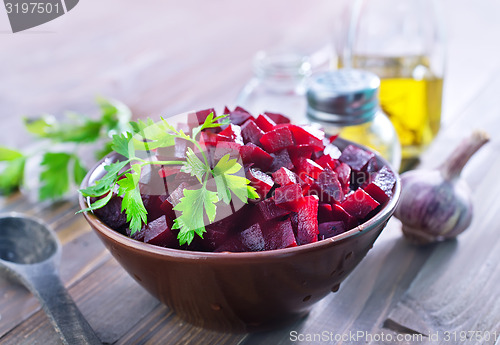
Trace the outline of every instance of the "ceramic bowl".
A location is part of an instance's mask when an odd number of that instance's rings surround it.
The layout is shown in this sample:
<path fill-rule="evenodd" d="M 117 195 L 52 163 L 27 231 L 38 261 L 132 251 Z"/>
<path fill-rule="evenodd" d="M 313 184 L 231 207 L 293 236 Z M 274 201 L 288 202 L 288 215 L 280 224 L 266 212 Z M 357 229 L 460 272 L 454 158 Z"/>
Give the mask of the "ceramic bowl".
<path fill-rule="evenodd" d="M 374 217 L 355 228 L 334 237 L 313 243 L 290 248 L 269 251 L 236 253 L 222 252 L 223 253 L 186 251 L 155 246 L 134 240 L 110 228 L 90 212 L 84 214 L 85 218 L 114 257 L 137 282 L 163 303 L 176 312 L 178 316 L 188 322 L 202 327 L 224 331 L 243 332 L 272 328 L 307 314 L 313 305 L 328 294 L 337 291 L 341 283 L 366 255 L 394 212 L 400 193 L 400 179 L 395 184 L 393 195 Z M 89 171 L 81 187 L 87 187 L 103 174 L 104 159 Z M 80 195 L 80 207 L 87 208 L 87 200 Z M 343 149 L 349 142 L 337 139 L 336 143 Z M 389 165 L 382 157 L 377 156 L 379 163 Z"/>

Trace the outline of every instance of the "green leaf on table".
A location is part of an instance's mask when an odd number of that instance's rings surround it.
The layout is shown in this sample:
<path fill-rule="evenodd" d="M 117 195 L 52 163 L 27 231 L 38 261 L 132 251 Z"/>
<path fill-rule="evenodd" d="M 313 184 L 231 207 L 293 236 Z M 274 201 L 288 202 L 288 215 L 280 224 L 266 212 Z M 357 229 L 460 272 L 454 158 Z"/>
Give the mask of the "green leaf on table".
<path fill-rule="evenodd" d="M 0 146 L 0 161 L 10 161 L 18 159 L 23 157 L 24 155 L 19 151 L 15 150 L 2 146 Z"/>
<path fill-rule="evenodd" d="M 182 172 L 189 173 L 193 176 L 196 176 L 200 183 L 201 183 L 205 174 L 209 171 L 209 167 L 198 158 L 198 157 L 189 146 L 186 153 L 186 161 L 181 169 Z"/>
<path fill-rule="evenodd" d="M 127 218 L 127 222 L 131 222 L 129 226 L 132 234 L 141 229 L 143 223 L 147 223 L 147 211 L 142 201 L 142 200 L 138 184 L 140 177 L 141 168 L 139 164 L 133 164 L 131 173 L 126 173 L 124 177 L 116 182 L 119 186 L 118 195 L 123 196 L 122 205 L 122 212 L 125 211 Z"/>
<path fill-rule="evenodd" d="M 25 157 L 21 157 L 7 162 L 6 161 L 4 169 L 0 173 L 0 194 L 9 194 L 18 189 L 22 183 L 24 175 L 24 168 L 26 160 Z"/>
<path fill-rule="evenodd" d="M 43 170 L 40 175 L 40 180 L 41 186 L 39 190 L 39 200 L 56 199 L 64 195 L 69 189 L 69 176 L 68 165 L 73 155 L 66 153 L 56 153 L 48 152 L 43 155 L 41 165 Z"/>
<path fill-rule="evenodd" d="M 78 156 L 74 155 L 73 158 L 73 163 L 74 161 L 73 168 L 73 177 L 75 184 L 80 185 L 82 182 L 84 178 L 87 173 L 87 170 L 83 165 L 81 161 Z"/>
<path fill-rule="evenodd" d="M 230 155 L 227 154 L 221 158 L 213 169 L 213 173 L 219 195 L 226 204 L 229 204 L 231 200 L 231 192 L 235 194 L 242 202 L 247 203 L 249 199 L 255 199 L 259 197 L 254 188 L 248 185 L 250 181 L 244 176 L 241 164 L 238 163 L 236 159 L 229 159 Z M 237 175 L 240 170 L 243 176 Z"/>
<path fill-rule="evenodd" d="M 98 96 L 97 101 L 99 105 L 101 110 L 101 120 L 109 136 L 111 137 L 115 134 L 121 133 L 130 129 L 129 122 L 132 116 L 131 110 L 123 103 L 116 100 L 109 100 Z"/>
<path fill-rule="evenodd" d="M 58 122 L 53 116 L 47 115 L 38 118 L 30 119 L 25 118 L 24 121 L 26 127 L 28 131 L 42 138 L 50 139 L 59 142 L 76 142 L 78 143 L 93 142 L 99 138 L 102 125 L 101 121 L 95 121 L 83 115 L 74 113 L 68 113 L 67 118 L 72 120 L 65 122 Z"/>
<path fill-rule="evenodd" d="M 216 211 L 215 203 L 219 201 L 217 194 L 218 193 L 207 190 L 206 186 L 204 183 L 201 188 L 193 190 L 184 189 L 184 195 L 173 209 L 183 213 L 174 220 L 173 229 L 180 229 L 178 236 L 180 245 L 186 244 L 190 244 L 194 237 L 195 233 L 202 237 L 205 230 L 204 214 L 206 214 L 210 222 L 211 222 L 215 219 Z"/>

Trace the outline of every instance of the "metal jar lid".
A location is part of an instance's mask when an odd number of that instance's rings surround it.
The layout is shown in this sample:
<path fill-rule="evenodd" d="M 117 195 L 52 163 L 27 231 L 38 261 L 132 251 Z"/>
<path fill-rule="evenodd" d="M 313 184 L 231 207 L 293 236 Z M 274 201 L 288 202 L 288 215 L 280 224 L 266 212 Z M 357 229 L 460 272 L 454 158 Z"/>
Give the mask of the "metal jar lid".
<path fill-rule="evenodd" d="M 378 110 L 379 105 L 378 98 L 378 91 L 380 84 L 380 80 L 378 76 L 370 72 L 361 70 L 351 69 L 341 69 L 337 70 L 324 72 L 312 76 L 309 83 L 307 91 L 307 98 L 308 104 L 307 111 L 307 115 L 310 120 L 341 125 L 354 125 L 363 123 L 372 120 Z"/>

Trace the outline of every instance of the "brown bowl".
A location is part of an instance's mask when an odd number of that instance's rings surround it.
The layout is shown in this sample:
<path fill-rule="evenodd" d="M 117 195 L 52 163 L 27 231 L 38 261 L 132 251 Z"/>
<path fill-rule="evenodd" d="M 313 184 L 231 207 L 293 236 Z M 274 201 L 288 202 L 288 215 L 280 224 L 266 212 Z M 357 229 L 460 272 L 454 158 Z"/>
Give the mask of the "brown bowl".
<path fill-rule="evenodd" d="M 113 256 L 136 281 L 184 320 L 195 325 L 223 331 L 242 332 L 271 328 L 307 314 L 313 305 L 331 292 L 336 292 L 342 282 L 368 252 L 393 213 L 400 195 L 400 182 L 398 178 L 391 198 L 374 217 L 355 228 L 334 237 L 313 243 L 291 248 L 259 252 L 231 253 L 200 252 L 163 248 L 134 240 L 110 228 L 91 213 L 84 213 L 86 219 Z M 87 174 L 82 184 L 82 189 L 93 183 L 103 173 L 104 159 Z M 336 143 L 342 148 L 350 143 L 337 138 Z M 87 208 L 87 200 L 80 195 L 80 207 Z M 389 165 L 382 157 L 377 156 L 379 163 Z"/>

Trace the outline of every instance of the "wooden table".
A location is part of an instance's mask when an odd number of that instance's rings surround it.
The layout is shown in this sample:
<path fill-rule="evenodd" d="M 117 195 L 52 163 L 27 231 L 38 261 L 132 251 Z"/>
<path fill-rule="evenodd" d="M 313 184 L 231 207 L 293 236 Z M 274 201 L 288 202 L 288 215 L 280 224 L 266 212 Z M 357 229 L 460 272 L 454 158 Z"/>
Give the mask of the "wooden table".
<path fill-rule="evenodd" d="M 272 344 L 298 343 L 443 344 L 494 344 L 500 336 L 500 193 L 498 174 L 500 167 L 500 97 L 500 51 L 498 44 L 500 4 L 490 1 L 444 0 L 449 45 L 444 97 L 444 126 L 439 136 L 423 158 L 422 167 L 434 167 L 471 128 L 482 127 L 491 133 L 492 141 L 473 158 L 463 173 L 474 191 L 475 217 L 470 229 L 456 240 L 425 248 L 412 247 L 401 238 L 399 222 L 392 220 L 367 256 L 340 288 L 317 304 L 308 317 L 285 328 L 262 334 L 224 334 L 197 328 L 183 322 L 133 281 L 103 247 L 81 215 L 74 214 L 78 209 L 75 197 L 58 203 L 37 202 L 21 194 L 0 198 L 0 212 L 16 211 L 41 218 L 55 230 L 63 245 L 61 275 L 72 296 L 103 342 L 117 344 Z M 0 144 L 24 148 L 34 144 L 22 126 L 21 116 L 48 112 L 59 116 L 68 109 L 97 114 L 93 98 L 97 95 L 117 98 L 132 107 L 135 117 L 156 116 L 231 103 L 250 75 L 251 56 L 259 49 L 292 48 L 310 54 L 332 42 L 335 25 L 341 17 L 340 4 L 327 1 L 286 0 L 241 2 L 218 0 L 208 2 L 192 1 L 155 3 L 125 0 L 82 1 L 68 14 L 39 28 L 12 35 L 6 17 L 0 9 L 0 115 L 2 132 Z M 23 287 L 0 276 L 0 344 L 58 344 L 59 340 L 38 303 Z M 329 341 L 306 341 L 315 334 L 326 335 Z M 490 333 L 489 339 L 477 340 L 478 331 Z M 463 331 L 469 332 L 467 342 L 460 339 Z"/>

